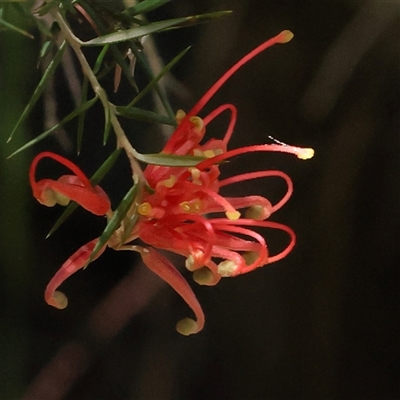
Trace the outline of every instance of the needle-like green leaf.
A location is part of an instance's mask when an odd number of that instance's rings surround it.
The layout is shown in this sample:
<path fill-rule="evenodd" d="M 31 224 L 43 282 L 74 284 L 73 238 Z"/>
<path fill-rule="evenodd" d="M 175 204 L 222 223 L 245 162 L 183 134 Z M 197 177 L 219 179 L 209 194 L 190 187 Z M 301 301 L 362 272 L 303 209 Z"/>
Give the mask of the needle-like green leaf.
<path fill-rule="evenodd" d="M 163 166 L 178 167 L 188 167 L 195 166 L 206 159 L 206 157 L 198 156 L 182 156 L 170 154 L 157 153 L 153 154 L 141 154 L 135 151 L 135 156 L 138 160 L 148 164 Z"/>
<path fill-rule="evenodd" d="M 97 96 L 83 104 L 68 115 L 64 119 L 54 126 L 48 130 L 35 137 L 35 138 L 28 142 L 24 145 L 11 154 L 8 158 L 10 158 L 32 146 L 39 142 L 45 138 L 50 134 L 55 131 L 60 127 L 74 118 L 84 112 L 88 109 L 97 101 L 98 97 Z"/>
<path fill-rule="evenodd" d="M 121 149 L 116 149 L 105 161 L 100 167 L 94 174 L 91 178 L 90 181 L 94 187 L 99 184 L 99 183 L 110 169 L 112 168 L 121 152 Z M 71 202 L 65 209 L 62 214 L 55 223 L 47 235 L 46 239 L 52 235 L 67 219 L 79 206 L 76 202 Z"/>
<path fill-rule="evenodd" d="M 190 48 L 190 46 L 189 46 L 181 52 L 163 68 L 157 76 L 142 90 L 140 92 L 131 102 L 127 107 L 131 107 L 139 101 L 144 96 L 151 90 L 155 87 L 158 81 L 171 70 L 174 65 L 185 55 Z"/>
<path fill-rule="evenodd" d="M 6 21 L 2 18 L 3 14 L 3 10 L 1 8 L 0 10 L 0 25 L 2 25 L 8 29 L 15 31 L 31 39 L 32 39 L 35 37 L 32 35 L 28 32 Z"/>
<path fill-rule="evenodd" d="M 158 123 L 175 126 L 176 124 L 176 120 L 159 114 L 154 112 L 134 107 L 117 106 L 116 108 L 117 114 L 123 117 L 136 120 L 138 121 L 154 123 Z"/>
<path fill-rule="evenodd" d="M 144 70 L 151 81 L 153 81 L 155 78 L 154 74 L 146 59 L 142 53 L 137 47 L 133 41 L 130 41 L 130 47 L 132 51 L 139 63 L 143 66 Z M 154 88 L 162 103 L 166 111 L 168 116 L 173 120 L 175 116 L 171 106 L 167 97 L 163 90 L 159 86 L 156 82 Z"/>
<path fill-rule="evenodd" d="M 121 54 L 120 50 L 115 44 L 107 45 L 107 46 L 115 61 L 121 68 L 124 75 L 127 79 L 131 86 L 137 91 L 138 91 L 137 85 L 133 78 L 130 68 L 128 64 L 125 60 L 125 55 Z M 99 31 L 104 34 L 108 31 L 99 17 L 97 12 L 92 8 L 91 4 L 83 0 L 80 0 L 79 3 L 82 8 L 86 11 L 89 16 L 93 21 Z M 94 73 L 97 74 L 99 70 L 96 66 L 100 60 L 100 66 L 107 51 L 106 50 L 103 54 L 104 48 L 96 62 L 94 69 Z M 108 65 L 103 72 L 107 72 L 114 67 L 113 65 Z M 101 60 L 98 59 L 101 58 Z"/>
<path fill-rule="evenodd" d="M 117 208 L 114 212 L 112 217 L 109 221 L 106 227 L 100 237 L 98 242 L 95 247 L 90 257 L 89 262 L 93 259 L 98 252 L 108 241 L 112 235 L 119 227 L 136 197 L 138 190 L 139 184 L 135 184 L 126 194 Z"/>
<path fill-rule="evenodd" d="M 33 94 L 29 102 L 25 108 L 16 124 L 7 141 L 8 142 L 11 140 L 14 134 L 25 120 L 28 115 L 34 106 L 41 95 L 47 83 L 50 79 L 54 72 L 56 68 L 60 62 L 66 47 L 67 46 L 66 41 L 64 41 L 55 55 L 53 59 L 48 66 L 40 81 Z"/>
<path fill-rule="evenodd" d="M 200 22 L 204 22 L 227 15 L 232 11 L 221 11 L 212 13 L 198 15 L 186 17 L 171 19 L 152 23 L 145 25 L 132 28 L 131 29 L 118 31 L 110 34 L 98 37 L 82 43 L 82 46 L 100 46 L 109 43 L 117 43 L 139 38 L 156 32 L 160 32 L 167 29 L 188 26 Z"/>

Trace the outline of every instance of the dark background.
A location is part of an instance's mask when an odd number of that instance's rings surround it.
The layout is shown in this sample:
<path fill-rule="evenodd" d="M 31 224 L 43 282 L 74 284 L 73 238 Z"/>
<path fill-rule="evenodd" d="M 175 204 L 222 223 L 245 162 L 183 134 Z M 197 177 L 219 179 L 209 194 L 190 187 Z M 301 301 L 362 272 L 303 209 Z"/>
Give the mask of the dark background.
<path fill-rule="evenodd" d="M 81 157 L 76 158 L 61 135 L 53 137 L 6 162 L 7 155 L 43 130 L 45 104 L 40 103 L 25 126 L 8 145 L 5 141 L 40 77 L 36 64 L 40 43 L 14 34 L 0 33 L 0 177 L 2 186 L 0 200 L 1 239 L 0 244 L 0 399 L 63 399 L 400 399 L 399 377 L 400 157 L 400 86 L 399 82 L 400 8 L 399 1 L 209 1 L 173 1 L 148 17 L 155 20 L 226 9 L 235 11 L 230 17 L 203 25 L 154 36 L 162 58 L 167 62 L 187 45 L 194 46 L 173 72 L 183 89 L 169 91 L 174 107 L 188 110 L 222 73 L 247 52 L 285 28 L 295 32 L 293 42 L 267 50 L 240 70 L 219 92 L 201 115 L 228 101 L 238 107 L 238 122 L 230 147 L 269 142 L 268 134 L 293 145 L 315 147 L 315 158 L 306 162 L 287 155 L 253 155 L 237 159 L 224 169 L 228 174 L 260 169 L 280 169 L 290 174 L 296 187 L 292 200 L 272 218 L 293 227 L 299 240 L 293 252 L 283 261 L 234 279 L 225 279 L 213 288 L 192 285 L 206 313 L 206 326 L 200 334 L 184 338 L 174 330 L 175 323 L 190 312 L 177 294 L 139 263 L 135 255 L 108 250 L 98 261 L 63 284 L 71 305 L 62 312 L 45 305 L 42 295 L 47 282 L 69 255 L 102 231 L 105 221 L 80 210 L 55 234 L 45 242 L 45 236 L 61 212 L 60 208 L 48 209 L 36 203 L 30 193 L 27 172 L 33 156 L 45 149 L 62 153 L 77 161 L 90 176 L 113 149 L 113 137 L 106 148 L 101 147 L 102 119 L 101 108 L 89 115 Z M 139 149 L 153 152 L 161 150 L 163 136 L 158 127 L 143 125 L 126 125 L 132 143 Z M 102 185 L 112 197 L 114 207 L 129 187 L 129 167 L 123 156 Z M 279 182 L 265 180 L 235 187 L 236 193 L 260 194 L 275 200 L 282 194 Z M 64 77 L 60 72 L 55 83 L 60 117 L 73 108 Z M 209 136 L 221 137 L 228 120 L 223 115 L 208 128 Z M 265 232 L 270 247 L 278 249 L 282 237 Z M 134 93 L 123 83 L 118 99 L 126 102 Z M 74 124 L 66 126 L 66 137 L 74 143 Z M 142 73 L 138 69 L 137 78 L 143 88 Z M 183 266 L 183 260 L 175 256 L 174 263 Z"/>

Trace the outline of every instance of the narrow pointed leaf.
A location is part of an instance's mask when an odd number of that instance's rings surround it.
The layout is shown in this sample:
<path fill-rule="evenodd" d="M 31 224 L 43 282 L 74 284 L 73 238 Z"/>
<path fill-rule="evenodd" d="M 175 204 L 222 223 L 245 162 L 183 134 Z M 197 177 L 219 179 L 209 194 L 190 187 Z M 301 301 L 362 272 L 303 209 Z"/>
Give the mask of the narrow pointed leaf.
<path fill-rule="evenodd" d="M 180 167 L 188 167 L 195 166 L 206 159 L 206 157 L 196 156 L 182 156 L 170 154 L 157 153 L 155 154 L 141 154 L 136 152 L 135 156 L 138 160 L 148 164 L 163 166 Z"/>
<path fill-rule="evenodd" d="M 182 23 L 186 21 L 185 17 L 179 18 L 162 21 L 157 22 L 142 26 L 136 27 L 130 29 L 118 31 L 110 34 L 104 35 L 82 43 L 83 46 L 97 46 L 104 45 L 108 43 L 118 43 L 142 37 L 158 31 L 160 31 L 175 25 Z"/>
<path fill-rule="evenodd" d="M 137 92 L 138 90 L 137 86 L 132 75 L 129 66 L 126 62 L 120 50 L 117 46 L 113 44 L 106 46 L 108 47 L 116 63 L 121 67 L 122 71 L 130 84 Z M 99 17 L 97 12 L 92 8 L 91 4 L 83 0 L 80 0 L 79 5 L 86 11 L 89 16 L 93 21 L 99 31 L 104 34 L 108 31 Z M 104 48 L 99 57 L 103 58 L 107 51 L 106 50 L 103 54 Z M 100 69 L 97 69 L 95 64 L 94 73 L 97 74 Z M 107 72 L 114 66 L 110 65 L 105 72 Z M 98 57 L 96 64 L 100 61 Z M 101 76 L 106 75 L 102 73 Z"/>
<path fill-rule="evenodd" d="M 105 123 L 103 137 L 103 144 L 105 145 L 107 141 L 111 127 L 111 114 L 110 103 L 109 103 L 106 91 L 102 88 L 98 88 L 97 93 L 99 96 L 103 106 L 104 110 L 105 119 Z"/>
<path fill-rule="evenodd" d="M 160 32 L 167 29 L 188 26 L 200 22 L 204 22 L 227 15 L 231 11 L 220 11 L 222 12 L 217 12 L 192 16 L 172 19 L 152 23 L 142 26 L 136 27 L 126 30 L 119 31 L 106 35 L 98 37 L 81 44 L 84 46 L 98 46 L 110 43 L 119 43 L 149 35 L 156 32 Z"/>
<path fill-rule="evenodd" d="M 103 145 L 106 145 L 109 135 L 111 128 L 111 113 L 110 106 L 104 108 L 105 116 L 105 124 L 103 138 Z"/>
<path fill-rule="evenodd" d="M 44 57 L 48 55 L 51 49 L 51 43 L 53 43 L 49 40 L 48 40 L 44 42 L 42 46 L 39 54 L 39 58 L 40 60 L 44 58 Z"/>
<path fill-rule="evenodd" d="M 99 72 L 101 65 L 108 50 L 110 45 L 105 45 L 101 51 L 99 55 L 96 60 L 95 65 L 93 69 L 93 73 L 96 74 Z"/>
<path fill-rule="evenodd" d="M 140 64 L 141 64 L 150 80 L 153 81 L 155 77 L 153 72 L 146 59 L 142 53 L 137 47 L 135 43 L 132 40 L 130 43 L 130 48 Z M 162 91 L 157 82 L 154 85 L 155 90 L 161 101 L 166 111 L 168 116 L 172 119 L 176 118 L 175 117 L 174 113 L 167 97 L 163 90 Z"/>
<path fill-rule="evenodd" d="M 25 108 L 16 124 L 7 141 L 8 142 L 11 140 L 14 134 L 25 120 L 41 95 L 47 83 L 51 78 L 56 68 L 60 62 L 67 45 L 65 40 L 58 50 L 53 59 L 48 66 L 40 81 L 33 94 L 29 102 Z"/>
<path fill-rule="evenodd" d="M 2 18 L 2 12 L 0 15 L 0 24 L 9 29 L 19 33 L 31 39 L 32 39 L 35 37 L 32 35 L 28 32 L 6 21 Z M 2 11 L 1 9 L 0 12 Z"/>
<path fill-rule="evenodd" d="M 158 81 L 171 70 L 174 65 L 185 55 L 190 48 L 190 46 L 189 46 L 181 52 L 163 68 L 159 74 L 135 97 L 127 107 L 131 107 L 135 104 L 142 98 L 151 90 L 156 86 Z"/>
<path fill-rule="evenodd" d="M 89 262 L 93 259 L 98 252 L 108 241 L 111 237 L 114 232 L 118 229 L 122 221 L 126 215 L 135 199 L 138 192 L 138 184 L 135 184 L 126 194 L 122 200 L 118 207 L 115 211 L 112 217 L 109 221 L 93 251 L 90 257 Z"/>
<path fill-rule="evenodd" d="M 158 123 L 175 126 L 176 124 L 176 120 L 156 113 L 151 111 L 140 109 L 141 108 L 131 107 L 117 106 L 116 109 L 118 115 L 128 118 L 143 122 Z"/>
<path fill-rule="evenodd" d="M 21 147 L 11 154 L 8 158 L 10 158 L 32 146 L 36 144 L 65 124 L 88 109 L 97 101 L 98 97 L 97 96 L 83 104 L 68 115 L 61 121 L 48 130 L 40 134 L 30 141 Z"/>
<path fill-rule="evenodd" d="M 110 169 L 112 168 L 121 152 L 121 149 L 116 149 L 105 161 L 90 179 L 91 184 L 94 186 L 98 185 L 99 183 Z M 47 235 L 46 239 L 52 235 L 68 218 L 79 206 L 76 202 L 71 202 L 65 209 L 64 211 L 55 223 Z"/>

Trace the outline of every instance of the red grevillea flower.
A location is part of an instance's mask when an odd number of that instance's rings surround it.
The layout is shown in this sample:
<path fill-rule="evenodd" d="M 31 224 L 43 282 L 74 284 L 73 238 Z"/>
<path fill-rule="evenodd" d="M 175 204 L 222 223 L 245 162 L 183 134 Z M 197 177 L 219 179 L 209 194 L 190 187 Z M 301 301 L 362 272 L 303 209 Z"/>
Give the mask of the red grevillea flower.
<path fill-rule="evenodd" d="M 193 273 L 195 282 L 205 285 L 215 285 L 223 277 L 232 277 L 249 272 L 257 268 L 284 258 L 292 249 L 295 243 L 295 235 L 291 228 L 279 223 L 267 220 L 270 216 L 284 205 L 292 194 L 293 186 L 289 177 L 282 171 L 256 171 L 219 180 L 220 169 L 225 161 L 233 157 L 250 152 L 281 152 L 294 154 L 301 159 L 311 158 L 315 152 L 311 149 L 295 147 L 282 144 L 269 144 L 249 146 L 231 150 L 226 150 L 236 122 L 236 108 L 230 104 L 223 104 L 203 119 L 196 116 L 219 89 L 242 65 L 267 48 L 277 43 L 286 43 L 294 36 L 290 31 L 284 31 L 275 37 L 260 45 L 228 70 L 205 94 L 187 115 L 181 109 L 177 114 L 178 127 L 162 150 L 165 154 L 202 156 L 206 158 L 194 167 L 182 167 L 148 166 L 142 174 L 153 191 L 143 190 L 138 197 L 141 202 L 133 204 L 133 211 L 139 215 L 138 221 L 123 244 L 118 239 L 124 231 L 123 223 L 108 245 L 117 249 L 138 251 L 147 266 L 174 288 L 193 310 L 196 319 L 186 318 L 178 323 L 177 330 L 186 336 L 198 332 L 204 327 L 204 314 L 190 286 L 177 269 L 162 255 L 155 248 L 167 250 L 186 257 L 185 267 Z M 43 153 L 48 157 L 52 157 L 70 168 L 77 176 L 67 182 L 52 181 L 46 180 L 35 182 L 33 176 L 37 161 L 32 164 L 31 181 L 35 197 L 44 204 L 51 205 L 56 201 L 63 204 L 64 196 L 74 200 L 93 213 L 100 214 L 97 205 L 92 207 L 85 202 L 89 195 L 94 196 L 93 205 L 103 201 L 105 194 L 98 187 L 93 188 L 78 168 L 59 156 Z M 281 177 L 287 183 L 287 192 L 279 202 L 272 204 L 266 198 L 254 195 L 242 197 L 224 197 L 219 193 L 223 187 L 248 180 L 271 177 Z M 70 259 L 66 261 L 47 287 L 45 296 L 48 303 L 60 309 L 67 306 L 67 297 L 55 290 L 65 279 L 88 263 L 90 255 L 98 240 L 94 239 L 76 252 Z M 254 231 L 253 227 L 270 228 L 285 231 L 289 236 L 288 245 L 278 254 L 270 255 L 264 237 Z M 224 111 L 232 113 L 227 131 L 222 139 L 212 139 L 201 145 L 207 124 Z M 83 186 L 82 195 L 70 190 L 73 185 Z M 140 239 L 150 247 L 131 244 L 135 239 Z M 105 245 L 95 257 L 104 251 Z"/>

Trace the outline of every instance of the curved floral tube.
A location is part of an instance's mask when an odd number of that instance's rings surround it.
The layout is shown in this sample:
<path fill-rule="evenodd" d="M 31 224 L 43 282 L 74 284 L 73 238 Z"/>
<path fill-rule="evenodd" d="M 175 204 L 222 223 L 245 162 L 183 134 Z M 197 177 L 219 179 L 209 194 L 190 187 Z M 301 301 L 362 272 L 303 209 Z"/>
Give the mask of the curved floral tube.
<path fill-rule="evenodd" d="M 80 248 L 64 262 L 64 263 L 48 284 L 45 291 L 45 299 L 48 304 L 59 309 L 63 309 L 67 307 L 68 303 L 67 297 L 61 292 L 56 290 L 67 278 L 82 268 L 86 266 L 90 258 L 90 256 L 99 239 L 97 237 Z M 107 246 L 103 246 L 93 259 L 94 260 L 101 256 Z"/>
<path fill-rule="evenodd" d="M 43 152 L 35 157 L 31 165 L 29 174 L 30 182 L 33 192 L 34 197 L 42 204 L 51 207 L 56 204 L 67 205 L 71 199 L 76 202 L 84 208 L 96 215 L 105 215 L 111 208 L 110 200 L 105 192 L 98 186 L 93 187 L 90 181 L 82 171 L 77 166 L 67 159 L 57 154 L 50 152 Z M 44 158 L 51 158 L 69 168 L 76 175 L 63 175 L 57 180 L 47 179 L 43 179 L 39 181 L 35 180 L 36 169 L 39 161 Z"/>

